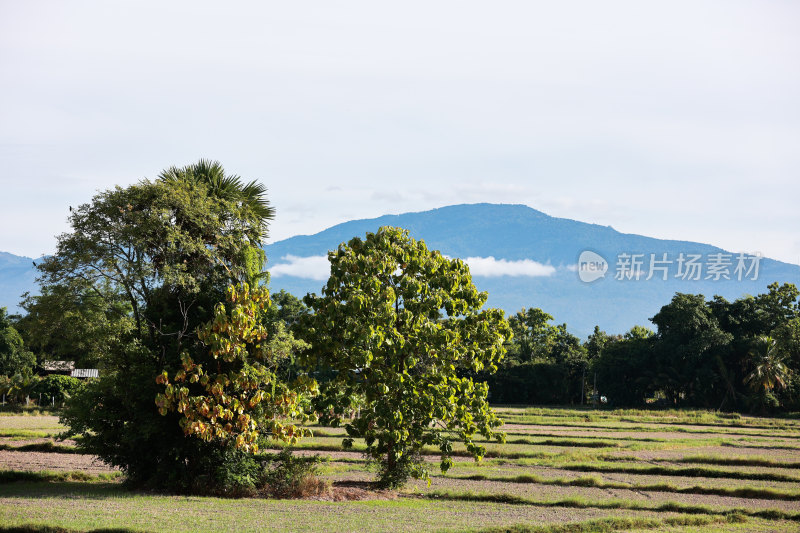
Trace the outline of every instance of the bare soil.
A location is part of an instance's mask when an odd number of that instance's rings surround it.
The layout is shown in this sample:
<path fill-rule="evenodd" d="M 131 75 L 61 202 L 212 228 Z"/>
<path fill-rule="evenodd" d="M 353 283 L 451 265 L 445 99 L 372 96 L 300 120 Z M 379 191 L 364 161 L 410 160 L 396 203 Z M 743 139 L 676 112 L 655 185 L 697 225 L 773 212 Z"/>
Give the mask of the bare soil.
<path fill-rule="evenodd" d="M 95 457 L 87 455 L 40 452 L 24 452 L 0 450 L 0 469 L 6 470 L 33 471 L 49 470 L 54 471 L 80 471 L 91 474 L 108 473 L 116 471 L 116 469 L 105 464 Z"/>
<path fill-rule="evenodd" d="M 715 507 L 728 507 L 754 509 L 779 509 L 792 512 L 800 511 L 800 502 L 794 501 L 755 499 L 708 495 L 686 494 L 670 492 L 641 491 L 626 489 L 609 489 L 603 488 L 559 486 L 525 483 L 515 483 L 491 481 L 477 481 L 436 477 L 428 488 L 423 482 L 417 485 L 419 492 L 423 494 L 432 490 L 472 491 L 477 493 L 508 494 L 539 500 L 555 500 L 578 497 L 598 501 L 612 499 L 630 500 L 655 505 L 668 502 L 676 502 L 689 505 L 705 505 Z"/>

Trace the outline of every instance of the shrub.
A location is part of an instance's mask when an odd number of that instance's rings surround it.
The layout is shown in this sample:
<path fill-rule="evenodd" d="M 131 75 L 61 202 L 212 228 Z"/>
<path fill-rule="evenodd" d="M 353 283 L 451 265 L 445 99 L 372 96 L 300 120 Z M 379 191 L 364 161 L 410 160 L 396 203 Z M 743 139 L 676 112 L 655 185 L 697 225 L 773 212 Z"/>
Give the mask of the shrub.
<path fill-rule="evenodd" d="M 48 403 L 53 397 L 56 403 L 62 403 L 82 388 L 83 384 L 79 379 L 62 375 L 47 375 L 32 388 L 33 395 L 37 395 L 41 394 L 43 403 L 46 399 Z"/>
<path fill-rule="evenodd" d="M 295 457 L 290 448 L 284 448 L 280 453 L 272 456 L 268 460 L 261 478 L 262 489 L 266 494 L 278 498 L 293 498 L 313 496 L 324 493 L 328 488 L 328 483 L 318 479 L 318 468 L 323 460 L 317 455 L 310 457 Z"/>

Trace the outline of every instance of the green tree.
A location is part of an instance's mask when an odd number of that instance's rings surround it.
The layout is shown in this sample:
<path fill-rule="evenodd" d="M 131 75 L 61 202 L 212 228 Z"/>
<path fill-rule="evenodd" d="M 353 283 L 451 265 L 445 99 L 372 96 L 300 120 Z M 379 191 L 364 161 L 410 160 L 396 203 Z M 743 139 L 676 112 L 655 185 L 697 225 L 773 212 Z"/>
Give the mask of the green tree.
<path fill-rule="evenodd" d="M 800 291 L 793 283 L 786 283 L 779 285 L 776 281 L 768 286 L 768 293 L 758 295 L 755 299 L 763 325 L 763 330 L 769 332 L 794 318 L 800 316 L 800 303 L 797 301 L 800 296 Z"/>
<path fill-rule="evenodd" d="M 239 197 L 227 197 L 197 179 L 164 179 L 153 182 L 145 180 L 129 187 L 104 191 L 73 211 L 70 220 L 72 231 L 59 236 L 57 251 L 40 265 L 40 283 L 47 287 L 75 284 L 103 300 L 107 309 L 121 302 L 127 314 L 107 341 L 108 349 L 99 362 L 102 377 L 71 398 L 63 417 L 71 435 L 81 435 L 80 446 L 124 471 L 130 484 L 177 490 L 229 493 L 251 484 L 256 466 L 250 454 L 231 445 L 186 437 L 180 423 L 182 413 L 172 411 L 161 417 L 154 400 L 165 388 L 155 380 L 164 370 L 172 377 L 183 368 L 182 353 L 200 361 L 209 352 L 197 334 L 199 327 L 213 318 L 216 305 L 224 300 L 228 286 L 243 282 L 257 283 L 265 260 L 259 245 L 267 230 L 265 218 Z"/>
<path fill-rule="evenodd" d="M 309 310 L 302 301 L 290 293 L 282 289 L 278 292 L 271 295 L 272 305 L 268 308 L 266 321 L 271 338 L 282 338 L 285 332 L 290 332 L 303 316 L 309 314 Z M 310 372 L 314 377 L 325 379 L 328 373 L 327 369 L 321 368 L 309 369 L 304 367 L 296 355 L 302 348 L 298 343 L 305 344 L 289 335 L 292 339 L 291 346 L 287 346 L 277 368 L 276 373 L 282 381 L 289 382 L 299 376 Z"/>
<path fill-rule="evenodd" d="M 786 364 L 786 353 L 781 350 L 774 338 L 767 336 L 760 336 L 754 342 L 750 354 L 752 358 L 752 368 L 743 381 L 749 386 L 753 393 L 750 398 L 755 407 L 759 409 L 761 413 L 765 413 L 768 409 L 778 407 L 780 403 L 778 398 L 774 395 L 774 391 L 786 388 L 792 373 Z"/>
<path fill-rule="evenodd" d="M 745 382 L 749 384 L 754 391 L 761 391 L 770 392 L 774 389 L 784 388 L 790 372 L 784 362 L 785 354 L 780 352 L 774 338 L 763 336 L 758 338 L 751 352 L 754 360 L 754 369 L 745 377 Z"/>
<path fill-rule="evenodd" d="M 0 393 L 6 397 L 6 401 L 13 403 L 21 404 L 29 398 L 33 398 L 35 388 L 40 382 L 38 377 L 29 373 L 18 373 L 11 376 L 0 376 Z"/>
<path fill-rule="evenodd" d="M 268 200 L 266 186 L 254 180 L 246 183 L 237 175 L 227 175 L 220 162 L 202 159 L 199 162 L 182 167 L 171 167 L 160 174 L 159 179 L 166 182 L 178 183 L 182 182 L 205 187 L 210 195 L 245 207 L 256 216 L 263 231 L 261 236 L 265 240 L 268 236 L 268 223 L 274 219 L 275 213 Z"/>
<path fill-rule="evenodd" d="M 584 344 L 584 348 L 586 349 L 587 357 L 589 361 L 593 361 L 599 357 L 606 345 L 615 340 L 619 340 L 611 336 L 610 336 L 596 325 L 593 331 L 589 336 Z"/>
<path fill-rule="evenodd" d="M 772 336 L 776 339 L 778 350 L 786 355 L 785 359 L 785 363 L 791 373 L 788 380 L 787 386 L 778 391 L 777 395 L 782 407 L 788 410 L 800 410 L 800 317 L 794 317 L 772 331 Z"/>
<path fill-rule="evenodd" d="M 506 360 L 521 363 L 533 361 L 549 350 L 551 341 L 551 331 L 552 327 L 547 323 L 554 318 L 538 308 L 524 308 L 508 319 L 509 324 L 513 332 L 513 337 L 509 345 Z"/>
<path fill-rule="evenodd" d="M 281 289 L 280 291 L 271 295 L 271 299 L 274 305 L 270 307 L 270 313 L 275 321 L 281 322 L 288 328 L 290 328 L 300 321 L 303 316 L 309 314 L 309 309 L 301 300 L 285 290 Z"/>
<path fill-rule="evenodd" d="M 221 303 L 216 306 L 214 318 L 198 330 L 199 339 L 209 348 L 195 360 L 187 352 L 181 356 L 182 368 L 170 377 L 166 369 L 156 380 L 166 388 L 155 397 L 162 416 L 173 410 L 181 413 L 180 425 L 186 435 L 253 453 L 258 452 L 258 440 L 263 435 L 292 444 L 309 432 L 286 420 L 305 421 L 310 420 L 308 395 L 316 390 L 316 382 L 301 376 L 291 388 L 274 374 L 280 360 L 288 356 L 280 346 L 281 339 L 270 339 L 263 319 L 271 305 L 268 289 L 244 285 L 228 288 L 227 302 L 230 309 Z"/>
<path fill-rule="evenodd" d="M 363 397 L 363 404 L 346 426 L 345 446 L 350 446 L 355 438 L 363 438 L 367 446 L 366 454 L 378 463 L 382 485 L 400 486 L 411 476 L 426 479 L 428 474 L 419 457 L 425 445 L 436 445 L 441 453 L 441 470 L 446 471 L 452 463 L 453 441 L 458 438 L 478 461 L 485 453 L 484 448 L 474 441 L 474 434 L 503 438 L 494 432 L 501 422 L 487 404 L 488 385 L 475 382 L 465 375 L 486 369 L 493 372 L 505 351 L 503 344 L 512 333 L 500 309 L 481 310 L 488 296 L 474 287 L 467 265 L 458 259 L 450 260 L 437 251 L 430 251 L 423 241 L 415 241 L 403 229 L 384 227 L 362 239 L 355 238 L 329 254 L 332 273 L 320 296 L 308 295 L 304 301 L 315 313 L 304 318 L 296 331 L 312 345 L 307 357 L 312 364 L 320 361 L 333 368 L 337 375 L 323 386 L 319 406 L 322 414 L 337 421 L 345 415 L 352 397 Z"/>
<path fill-rule="evenodd" d="M 653 386 L 664 393 L 669 401 L 674 404 L 682 403 L 705 407 L 717 407 L 725 394 L 725 386 L 719 373 L 717 354 L 732 341 L 732 335 L 721 328 L 718 320 L 702 295 L 677 293 L 669 304 L 665 305 L 651 320 L 658 328 L 655 342 L 653 363 L 648 371 Z"/>
<path fill-rule="evenodd" d="M 19 333 L 12 325 L 5 306 L 0 309 L 0 375 L 11 376 L 18 374 L 30 375 L 36 362 L 35 357 L 32 353 L 25 348 L 23 340 Z"/>
<path fill-rule="evenodd" d="M 650 371 L 655 363 L 653 331 L 641 326 L 635 326 L 621 337 L 610 338 L 605 342 L 601 351 L 592 361 L 590 370 L 597 375 L 598 394 L 606 396 L 611 404 L 618 406 L 643 406 L 646 398 L 654 393 L 654 382 Z"/>
<path fill-rule="evenodd" d="M 63 375 L 48 375 L 36 383 L 31 392 L 36 395 L 41 394 L 45 405 L 51 402 L 59 406 L 82 388 L 83 383 L 80 379 Z"/>
<path fill-rule="evenodd" d="M 73 210 L 69 220 L 74 231 L 58 236 L 57 252 L 39 265 L 40 283 L 45 286 L 80 283 L 107 300 L 110 296 L 108 286 L 130 306 L 136 337 L 164 349 L 164 342 L 179 346 L 195 324 L 209 317 L 215 303 L 223 300 L 225 289 L 231 280 L 245 280 L 264 265 L 257 258 L 261 236 L 267 231 L 263 220 L 239 202 L 216 197 L 200 184 L 178 180 L 158 182 L 144 181 L 124 189 L 119 187 L 99 193 L 92 201 Z"/>
<path fill-rule="evenodd" d="M 56 285 L 43 286 L 39 295 L 24 294 L 20 305 L 26 312 L 16 324 L 27 346 L 37 354 L 38 361 L 57 360 L 75 361 L 78 368 L 96 368 L 114 340 L 120 332 L 130 328 L 130 308 L 124 298 L 110 286 L 87 287 L 82 281 L 73 279 Z"/>

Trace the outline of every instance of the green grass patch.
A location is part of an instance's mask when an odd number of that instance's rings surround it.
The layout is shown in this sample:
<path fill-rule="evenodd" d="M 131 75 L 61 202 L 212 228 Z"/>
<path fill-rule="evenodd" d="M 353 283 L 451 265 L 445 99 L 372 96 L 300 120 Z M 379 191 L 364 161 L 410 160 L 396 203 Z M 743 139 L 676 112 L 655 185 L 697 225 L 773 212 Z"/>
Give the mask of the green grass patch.
<path fill-rule="evenodd" d="M 536 408 L 520 408 L 514 409 L 499 407 L 495 410 L 502 416 L 544 421 L 551 420 L 558 422 L 565 421 L 635 423 L 714 426 L 771 429 L 789 429 L 800 428 L 794 416 L 765 418 L 755 417 L 744 417 L 737 413 L 723 413 L 711 411 L 686 409 L 650 410 L 638 409 L 598 410 L 593 408 L 571 409 Z"/>
<path fill-rule="evenodd" d="M 36 452 L 55 453 L 78 454 L 84 453 L 82 450 L 74 446 L 58 445 L 51 441 L 29 444 L 18 446 L 13 446 L 6 444 L 0 444 L 0 450 L 24 452 Z"/>
<path fill-rule="evenodd" d="M 777 437 L 795 439 L 800 439 L 800 435 L 787 434 L 782 431 L 798 429 L 794 427 L 771 427 L 765 428 L 753 427 L 757 429 L 774 429 L 774 432 L 765 433 L 761 432 L 733 431 L 727 426 L 706 426 L 701 429 L 684 427 L 669 427 L 611 424 L 597 424 L 566 421 L 553 421 L 519 417 L 503 418 L 504 422 L 519 425 L 544 426 L 553 426 L 583 429 L 590 429 L 607 432 L 666 432 L 697 434 L 717 434 L 729 436 L 759 437 L 772 438 Z M 734 427 L 752 427 L 754 426 L 730 426 Z"/>
<path fill-rule="evenodd" d="M 604 440 L 588 440 L 564 438 L 565 439 L 551 438 L 542 440 L 538 440 L 522 438 L 507 439 L 506 444 L 519 444 L 539 446 L 570 447 L 605 448 L 616 448 L 624 446 L 617 442 Z M 484 440 L 480 442 L 488 442 Z"/>
<path fill-rule="evenodd" d="M 87 482 L 106 482 L 116 480 L 122 477 L 122 474 L 118 472 L 108 473 L 102 473 L 94 475 L 79 471 L 30 471 L 0 470 L 0 483 L 31 482 L 68 482 L 72 481 Z"/>
<path fill-rule="evenodd" d="M 530 505 L 544 507 L 588 508 L 607 509 L 620 509 L 646 511 L 683 513 L 694 515 L 704 515 L 719 516 L 738 515 L 775 520 L 800 521 L 800 513 L 789 512 L 777 509 L 753 510 L 741 508 L 731 508 L 722 510 L 700 505 L 694 505 L 672 502 L 650 505 L 635 500 L 610 499 L 601 501 L 591 500 L 576 497 L 556 500 L 541 500 L 505 493 L 485 493 L 445 491 L 440 490 L 418 495 L 423 498 L 460 501 L 489 502 L 516 505 Z"/>
<path fill-rule="evenodd" d="M 617 517 L 597 519 L 579 522 L 571 522 L 563 524 L 534 525 L 520 524 L 507 527 L 493 527 L 474 530 L 471 533 L 608 533 L 618 531 L 629 531 L 635 529 L 655 529 L 667 526 L 692 526 L 697 527 L 709 525 L 715 523 L 727 523 L 727 518 L 687 515 L 672 517 L 661 520 L 653 518 L 637 518 Z"/>
<path fill-rule="evenodd" d="M 668 439 L 656 437 L 646 437 L 614 436 L 614 442 L 619 441 L 647 442 L 668 443 L 673 443 L 676 439 Z M 556 438 L 557 436 L 550 432 L 529 432 L 505 431 L 507 436 L 511 435 L 515 436 L 526 437 Z M 573 438 L 584 440 L 601 440 L 608 441 L 608 436 L 604 435 L 582 435 L 578 437 Z M 696 443 L 699 439 L 691 439 L 691 441 Z M 564 437 L 565 440 L 574 437 Z M 690 439 L 683 439 L 688 442 Z"/>
<path fill-rule="evenodd" d="M 4 502 L 13 499 L 13 505 L 0 505 L 0 522 L 7 527 L 31 525 L 35 527 L 42 525 L 80 531 L 101 529 L 126 528 L 139 531 L 208 532 L 230 531 L 246 532 L 329 531 L 365 532 L 402 530 L 411 532 L 450 531 L 471 531 L 479 525 L 486 527 L 501 527 L 518 522 L 541 525 L 568 521 L 594 520 L 617 517 L 636 517 L 640 512 L 580 510 L 564 513 L 557 509 L 547 511 L 538 508 L 485 502 L 431 499 L 402 496 L 394 500 L 376 500 L 332 502 L 307 500 L 232 499 L 174 496 L 126 491 L 119 484 L 53 483 L 21 483 L 0 486 L 0 497 Z"/>
<path fill-rule="evenodd" d="M 17 437 L 28 438 L 49 438 L 54 436 L 62 431 L 61 429 L 43 430 L 10 429 L 0 429 L 0 437 L 8 437 L 13 438 Z"/>
<path fill-rule="evenodd" d="M 698 464 L 709 464 L 727 466 L 744 466 L 765 467 L 795 469 L 800 468 L 800 462 L 783 461 L 760 457 L 726 457 L 704 456 L 692 456 L 675 459 L 670 459 L 670 461 L 683 463 Z"/>
<path fill-rule="evenodd" d="M 596 476 L 591 476 L 568 479 L 562 478 L 553 479 L 529 474 L 513 476 L 493 476 L 481 474 L 445 476 L 449 478 L 479 481 L 490 481 L 514 483 L 551 485 L 558 486 L 588 487 L 608 489 L 622 489 L 651 492 L 668 492 L 682 494 L 715 495 L 731 497 L 793 501 L 800 500 L 800 491 L 794 490 L 785 490 L 763 487 L 711 487 L 698 485 L 687 487 L 679 487 L 665 483 L 657 484 L 631 484 L 622 482 L 608 481 Z"/>
<path fill-rule="evenodd" d="M 30 524 L 22 524 L 24 525 L 10 527 L 0 526 L 0 533 L 133 533 L 131 532 L 143 533 L 142 530 L 135 530 L 124 528 L 116 528 L 84 529 L 72 529 L 55 526 Z"/>
<path fill-rule="evenodd" d="M 632 465 L 622 465 L 599 463 L 583 463 L 578 464 L 552 465 L 565 470 L 588 472 L 618 473 L 629 474 L 671 476 L 717 478 L 738 479 L 758 481 L 793 482 L 800 482 L 800 477 L 768 472 L 747 472 L 723 470 L 699 467 L 679 467 Z"/>
<path fill-rule="evenodd" d="M 8 403 L 4 405 L 0 405 L 0 416 L 30 416 L 53 415 L 58 415 L 62 409 L 59 407 L 52 408 L 51 406 L 27 406 Z"/>
<path fill-rule="evenodd" d="M 737 442 L 725 441 L 720 443 L 721 446 L 739 448 L 761 449 L 768 450 L 783 450 L 800 451 L 800 446 L 784 444 L 756 445 L 750 443 L 742 444 Z"/>
<path fill-rule="evenodd" d="M 493 459 L 540 459 L 552 461 L 581 461 L 594 460 L 599 457 L 597 453 L 575 450 L 563 452 L 556 452 L 536 450 L 526 451 L 526 446 L 533 446 L 529 444 L 516 445 L 512 443 L 505 444 L 493 443 L 487 448 L 484 458 Z M 312 451 L 345 452 L 363 453 L 367 448 L 362 442 L 356 441 L 350 449 L 344 449 L 340 443 L 314 441 L 313 439 L 305 439 L 300 442 L 290 446 L 295 449 Z M 466 450 L 460 443 L 455 443 L 462 448 L 457 448 L 452 451 L 451 455 L 455 457 L 472 457 L 471 453 Z M 437 456 L 441 454 L 439 448 L 432 446 L 427 446 L 422 449 L 422 454 Z M 271 442 L 267 443 L 270 448 L 277 448 L 281 447 L 280 443 Z M 517 445 L 516 449 L 510 448 Z"/>

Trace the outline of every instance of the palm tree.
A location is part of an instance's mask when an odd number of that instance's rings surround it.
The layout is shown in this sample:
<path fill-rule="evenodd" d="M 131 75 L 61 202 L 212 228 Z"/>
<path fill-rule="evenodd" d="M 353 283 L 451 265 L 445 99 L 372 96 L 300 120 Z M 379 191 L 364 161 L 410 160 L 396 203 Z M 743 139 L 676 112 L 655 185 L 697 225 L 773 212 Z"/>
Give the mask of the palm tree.
<path fill-rule="evenodd" d="M 173 166 L 158 174 L 161 181 L 180 181 L 202 185 L 208 189 L 210 195 L 224 200 L 237 202 L 250 210 L 257 217 L 259 224 L 262 228 L 262 237 L 267 238 L 267 223 L 275 218 L 275 210 L 270 205 L 266 196 L 267 190 L 264 185 L 254 180 L 246 184 L 239 176 L 226 174 L 221 164 L 216 161 L 202 159 L 195 163 L 181 168 Z"/>
<path fill-rule="evenodd" d="M 784 355 L 778 348 L 774 338 L 767 336 L 762 336 L 757 339 L 754 347 L 750 350 L 750 354 L 755 360 L 755 368 L 745 377 L 744 382 L 749 384 L 754 391 L 765 393 L 776 389 L 784 388 L 791 372 L 784 363 Z"/>

